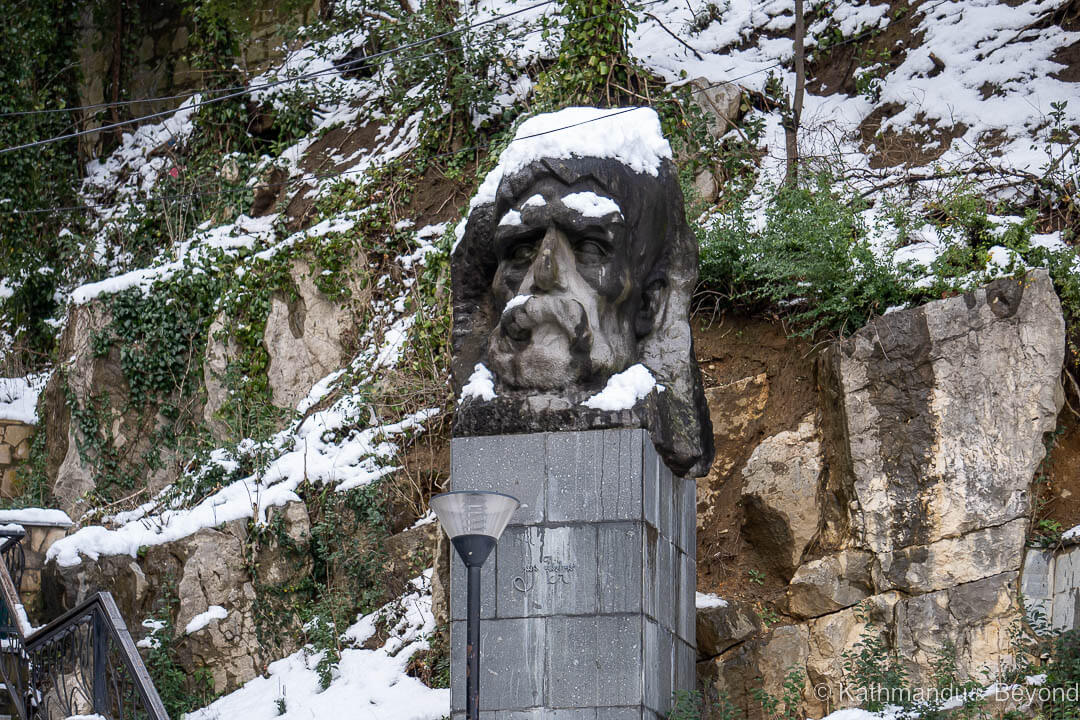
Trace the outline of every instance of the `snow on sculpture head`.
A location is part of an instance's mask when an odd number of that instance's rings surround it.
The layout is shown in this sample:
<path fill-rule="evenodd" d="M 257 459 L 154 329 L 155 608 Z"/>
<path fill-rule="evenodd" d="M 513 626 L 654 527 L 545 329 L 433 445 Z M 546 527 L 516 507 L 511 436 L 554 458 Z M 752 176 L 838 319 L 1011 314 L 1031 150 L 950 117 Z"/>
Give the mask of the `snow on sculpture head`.
<path fill-rule="evenodd" d="M 455 390 L 463 393 L 455 422 L 455 435 L 647 426 L 659 451 L 675 472 L 705 474 L 712 457 L 711 432 L 688 322 L 690 296 L 697 279 L 697 243 L 685 220 L 682 196 L 670 149 L 652 109 L 610 110 L 571 108 L 525 121 L 477 193 L 453 253 Z M 493 376 L 493 391 L 474 394 L 470 381 L 478 373 Z"/>

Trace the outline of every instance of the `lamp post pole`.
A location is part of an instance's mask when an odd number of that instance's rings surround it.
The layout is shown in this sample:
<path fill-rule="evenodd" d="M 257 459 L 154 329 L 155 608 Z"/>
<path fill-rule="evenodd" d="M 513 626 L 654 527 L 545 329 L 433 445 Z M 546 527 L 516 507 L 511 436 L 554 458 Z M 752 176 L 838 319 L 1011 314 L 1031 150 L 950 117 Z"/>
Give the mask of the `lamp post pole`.
<path fill-rule="evenodd" d="M 488 535 L 461 535 L 451 541 L 467 568 L 467 632 L 466 655 L 466 712 L 467 720 L 479 720 L 480 640 L 480 618 L 481 568 L 495 546 L 496 540 Z"/>
<path fill-rule="evenodd" d="M 479 720 L 479 677 L 480 669 L 479 665 L 480 641 L 479 627 L 480 621 L 480 566 L 470 566 L 468 569 L 467 654 L 466 681 L 466 698 L 467 720 Z"/>
<path fill-rule="evenodd" d="M 466 682 L 466 720 L 479 720 L 480 636 L 481 569 L 513 513 L 519 506 L 519 502 L 511 496 L 493 492 L 455 491 L 434 496 L 430 503 L 467 570 Z"/>

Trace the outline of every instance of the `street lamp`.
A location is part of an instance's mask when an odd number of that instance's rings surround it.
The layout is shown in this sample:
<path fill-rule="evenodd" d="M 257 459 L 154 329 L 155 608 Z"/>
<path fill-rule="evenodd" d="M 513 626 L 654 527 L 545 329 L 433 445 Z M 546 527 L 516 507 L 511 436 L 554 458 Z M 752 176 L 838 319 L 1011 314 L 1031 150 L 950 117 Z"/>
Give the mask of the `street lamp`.
<path fill-rule="evenodd" d="M 481 568 L 513 514 L 520 504 L 516 498 L 502 493 L 477 491 L 453 491 L 433 496 L 429 502 L 467 569 L 467 631 L 466 704 L 467 720 L 479 720 L 479 657 L 480 577 Z"/>

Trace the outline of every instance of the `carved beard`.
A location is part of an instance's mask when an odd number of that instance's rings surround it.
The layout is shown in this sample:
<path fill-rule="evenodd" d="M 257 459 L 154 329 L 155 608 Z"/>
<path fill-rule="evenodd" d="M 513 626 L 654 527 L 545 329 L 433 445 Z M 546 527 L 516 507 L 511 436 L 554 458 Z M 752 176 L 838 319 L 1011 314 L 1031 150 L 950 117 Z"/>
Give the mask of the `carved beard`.
<path fill-rule="evenodd" d="M 493 370 L 500 381 L 511 387 L 526 389 L 547 390 L 563 389 L 568 385 L 581 383 L 592 374 L 593 334 L 589 326 L 588 314 L 579 301 L 566 297 L 544 295 L 534 296 L 505 312 L 491 336 L 488 353 Z"/>
<path fill-rule="evenodd" d="M 510 388 L 549 391 L 562 391 L 603 382 L 614 373 L 624 370 L 633 360 L 635 347 L 633 339 L 626 332 L 594 331 L 596 307 L 589 309 L 578 299 L 564 295 L 534 295 L 524 302 L 504 312 L 488 343 L 488 359 L 491 369 L 502 384 Z"/>

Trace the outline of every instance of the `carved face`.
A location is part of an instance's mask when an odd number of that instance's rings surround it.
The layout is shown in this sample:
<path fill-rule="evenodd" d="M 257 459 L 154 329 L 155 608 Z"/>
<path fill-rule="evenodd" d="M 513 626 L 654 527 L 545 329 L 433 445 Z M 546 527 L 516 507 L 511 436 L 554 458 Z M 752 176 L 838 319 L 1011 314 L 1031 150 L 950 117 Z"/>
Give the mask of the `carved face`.
<path fill-rule="evenodd" d="M 498 264 L 491 288 L 498 307 L 505 309 L 489 340 L 489 358 L 500 381 L 512 387 L 550 390 L 588 383 L 622 370 L 635 360 L 643 292 L 632 265 L 631 234 L 618 200 L 590 179 L 569 187 L 550 175 L 537 180 L 515 198 L 509 209 L 498 219 L 493 241 Z"/>

